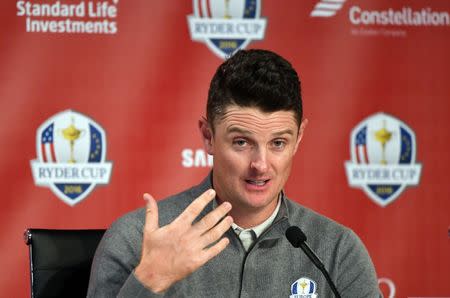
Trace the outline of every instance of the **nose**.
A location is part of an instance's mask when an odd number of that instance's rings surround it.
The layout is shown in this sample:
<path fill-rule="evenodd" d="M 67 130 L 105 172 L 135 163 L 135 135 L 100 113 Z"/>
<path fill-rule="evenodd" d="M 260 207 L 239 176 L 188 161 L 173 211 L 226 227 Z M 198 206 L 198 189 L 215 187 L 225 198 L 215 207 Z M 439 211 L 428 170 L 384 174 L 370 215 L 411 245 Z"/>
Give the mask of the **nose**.
<path fill-rule="evenodd" d="M 268 169 L 267 157 L 267 153 L 266 150 L 262 149 L 257 149 L 253 154 L 252 159 L 250 165 L 251 170 L 255 170 L 259 173 L 265 173 Z"/>

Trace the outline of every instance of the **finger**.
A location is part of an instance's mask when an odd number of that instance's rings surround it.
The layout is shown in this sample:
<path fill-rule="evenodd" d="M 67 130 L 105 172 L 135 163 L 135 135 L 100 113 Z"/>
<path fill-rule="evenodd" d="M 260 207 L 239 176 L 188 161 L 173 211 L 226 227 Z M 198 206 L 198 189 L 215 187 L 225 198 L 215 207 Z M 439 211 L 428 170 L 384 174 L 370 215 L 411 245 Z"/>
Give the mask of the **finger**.
<path fill-rule="evenodd" d="M 216 256 L 226 248 L 230 242 L 228 238 L 224 237 L 226 238 L 223 238 L 218 242 L 214 245 L 210 247 L 203 250 L 204 263 L 208 262 L 210 260 Z"/>
<path fill-rule="evenodd" d="M 206 247 L 210 245 L 220 239 L 224 234 L 230 228 L 233 221 L 232 217 L 231 216 L 227 216 L 218 224 L 213 228 L 203 234 L 201 238 L 201 243 L 202 247 Z"/>
<path fill-rule="evenodd" d="M 155 200 L 150 194 L 146 193 L 145 193 L 143 197 L 147 201 L 146 208 L 145 224 L 144 228 L 147 232 L 151 232 L 159 228 L 159 222 L 158 208 L 157 204 Z"/>
<path fill-rule="evenodd" d="M 213 189 L 209 189 L 203 193 L 190 204 L 180 215 L 177 219 L 178 220 L 187 221 L 190 225 L 194 220 L 201 212 L 207 205 L 209 203 L 214 199 L 216 193 Z"/>
<path fill-rule="evenodd" d="M 221 219 L 223 219 L 226 214 L 231 210 L 232 206 L 229 202 L 224 202 L 219 206 L 205 216 L 198 222 L 194 225 L 194 229 L 200 233 L 201 234 L 202 234 L 207 231 L 214 227 Z"/>

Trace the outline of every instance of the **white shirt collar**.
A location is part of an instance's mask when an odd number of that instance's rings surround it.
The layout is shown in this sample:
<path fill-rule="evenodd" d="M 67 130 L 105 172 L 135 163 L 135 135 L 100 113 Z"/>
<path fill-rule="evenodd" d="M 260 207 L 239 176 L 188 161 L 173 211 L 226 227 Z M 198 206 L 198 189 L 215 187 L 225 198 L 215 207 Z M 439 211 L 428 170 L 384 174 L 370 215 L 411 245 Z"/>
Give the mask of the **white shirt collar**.
<path fill-rule="evenodd" d="M 232 226 L 233 230 L 246 231 L 253 230 L 255 233 L 257 238 L 272 224 L 275 219 L 276 215 L 277 215 L 280 208 L 281 202 L 281 196 L 278 200 L 278 201 L 277 205 L 274 211 L 269 218 L 268 218 L 262 223 L 256 226 L 245 229 L 242 228 L 237 225 L 238 224 L 232 223 Z"/>

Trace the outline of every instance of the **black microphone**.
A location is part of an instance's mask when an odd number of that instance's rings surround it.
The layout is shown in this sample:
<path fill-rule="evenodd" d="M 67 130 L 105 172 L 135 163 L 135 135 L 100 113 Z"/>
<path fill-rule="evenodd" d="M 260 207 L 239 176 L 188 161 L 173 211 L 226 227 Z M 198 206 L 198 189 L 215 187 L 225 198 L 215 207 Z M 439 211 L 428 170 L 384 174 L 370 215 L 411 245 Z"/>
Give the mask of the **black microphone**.
<path fill-rule="evenodd" d="M 323 274 L 325 277 L 335 296 L 336 297 L 341 298 L 341 297 L 335 285 L 331 279 L 328 272 L 325 267 L 321 261 L 317 256 L 310 248 L 306 242 L 307 238 L 306 236 L 300 228 L 296 226 L 292 226 L 287 229 L 285 233 L 286 237 L 291 244 L 296 248 L 300 247 L 303 251 L 314 264 Z"/>

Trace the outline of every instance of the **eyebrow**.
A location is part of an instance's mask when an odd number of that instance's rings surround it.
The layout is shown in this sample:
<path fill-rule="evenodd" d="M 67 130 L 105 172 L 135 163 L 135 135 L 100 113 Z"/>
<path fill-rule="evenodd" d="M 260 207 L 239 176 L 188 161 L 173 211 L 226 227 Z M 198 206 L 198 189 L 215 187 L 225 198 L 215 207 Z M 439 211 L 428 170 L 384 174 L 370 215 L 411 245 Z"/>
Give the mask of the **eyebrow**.
<path fill-rule="evenodd" d="M 250 131 L 239 127 L 234 126 L 230 126 L 232 127 L 227 128 L 227 133 L 238 133 L 246 135 L 249 135 L 254 134 Z M 288 134 L 294 136 L 295 134 L 290 128 L 284 130 L 276 132 L 271 135 L 276 136 L 280 136 L 286 134 Z"/>

